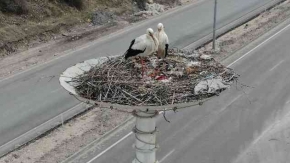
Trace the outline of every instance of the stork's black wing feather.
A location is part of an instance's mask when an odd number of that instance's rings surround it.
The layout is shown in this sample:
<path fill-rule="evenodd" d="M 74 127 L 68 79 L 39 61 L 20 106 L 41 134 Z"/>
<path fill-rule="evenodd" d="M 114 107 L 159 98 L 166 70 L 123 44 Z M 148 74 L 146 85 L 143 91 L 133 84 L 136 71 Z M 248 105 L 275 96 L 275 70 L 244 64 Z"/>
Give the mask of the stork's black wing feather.
<path fill-rule="evenodd" d="M 129 59 L 127 58 L 135 56 L 141 53 L 144 53 L 146 49 L 146 47 L 144 50 L 136 49 L 132 49 L 133 44 L 134 46 L 135 40 L 136 39 L 132 40 L 128 50 L 126 52 L 124 56 L 125 56 L 125 59 Z"/>

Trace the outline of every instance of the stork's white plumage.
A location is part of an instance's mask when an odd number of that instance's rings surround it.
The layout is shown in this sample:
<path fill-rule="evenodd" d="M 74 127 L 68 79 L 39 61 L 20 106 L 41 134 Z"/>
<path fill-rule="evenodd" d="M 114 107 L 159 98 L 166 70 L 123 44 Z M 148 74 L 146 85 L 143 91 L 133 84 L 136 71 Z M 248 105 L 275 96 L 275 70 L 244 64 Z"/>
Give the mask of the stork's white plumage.
<path fill-rule="evenodd" d="M 157 51 L 157 56 L 160 58 L 164 58 L 168 55 L 168 51 L 169 41 L 167 34 L 165 32 L 164 27 L 162 23 L 159 23 L 157 26 L 158 31 L 155 34 L 156 37 L 159 43 L 159 45 Z"/>
<path fill-rule="evenodd" d="M 132 41 L 129 48 L 126 52 L 125 55 L 125 59 L 127 59 L 131 57 L 138 56 L 142 57 L 150 55 L 154 53 L 158 47 L 158 41 L 156 37 L 155 38 L 153 29 L 149 28 L 148 28 L 146 32 L 146 34 L 140 36 L 133 40 Z"/>
<path fill-rule="evenodd" d="M 151 55 L 152 54 L 157 50 L 158 46 L 158 41 L 156 37 L 155 38 L 153 29 L 149 28 L 148 28 L 146 32 L 146 34 L 142 35 L 131 41 L 129 48 L 124 55 L 125 55 L 125 59 L 127 59 L 131 57 L 141 57 L 142 71 L 142 77 L 144 73 L 144 62 L 142 57 Z"/>

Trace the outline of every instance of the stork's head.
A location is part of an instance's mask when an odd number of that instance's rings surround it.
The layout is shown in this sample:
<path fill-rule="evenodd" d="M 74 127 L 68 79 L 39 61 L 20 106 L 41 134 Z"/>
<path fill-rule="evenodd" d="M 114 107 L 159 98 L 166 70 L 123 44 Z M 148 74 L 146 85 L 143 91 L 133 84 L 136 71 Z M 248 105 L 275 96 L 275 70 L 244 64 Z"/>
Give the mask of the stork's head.
<path fill-rule="evenodd" d="M 164 27 L 162 23 L 159 23 L 157 26 L 157 28 L 159 32 L 164 29 Z"/>
<path fill-rule="evenodd" d="M 149 35 L 149 36 L 153 37 L 154 32 L 152 28 L 148 28 L 147 31 L 147 35 Z"/>

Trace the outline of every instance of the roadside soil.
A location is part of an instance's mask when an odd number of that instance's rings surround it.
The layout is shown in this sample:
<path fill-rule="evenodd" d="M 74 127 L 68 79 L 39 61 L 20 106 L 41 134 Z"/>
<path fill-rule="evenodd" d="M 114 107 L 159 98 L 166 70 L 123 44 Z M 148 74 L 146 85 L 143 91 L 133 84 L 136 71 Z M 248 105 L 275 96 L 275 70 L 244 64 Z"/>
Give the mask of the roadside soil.
<path fill-rule="evenodd" d="M 129 0 L 51 0 L 1 0 L 0 7 L 0 58 L 4 58 L 37 46 L 46 43 L 51 40 L 58 40 L 63 33 L 69 33 L 72 28 L 80 26 L 84 27 L 91 24 L 95 26 L 103 25 L 116 20 L 117 21 L 121 19 L 128 20 L 132 17 L 129 16 L 135 11 L 139 11 L 136 5 Z"/>
<path fill-rule="evenodd" d="M 240 26 L 230 31 L 218 38 L 216 42 L 217 46 L 216 51 L 217 55 L 214 55 L 215 59 L 220 61 L 226 58 L 235 52 L 247 45 L 251 42 L 267 32 L 285 20 L 290 18 L 290 0 L 287 0 L 269 10 L 262 13 L 255 18 Z M 212 41 L 204 46 L 198 49 L 198 53 L 205 54 L 213 54 L 212 47 Z"/>
<path fill-rule="evenodd" d="M 5 38 L 4 39 L 4 44 L 1 38 L 0 41 L 0 80 L 34 66 L 46 62 L 66 53 L 66 51 L 77 47 L 80 47 L 101 37 L 122 29 L 134 23 L 160 14 L 165 11 L 175 7 L 177 5 L 183 5 L 177 0 L 170 0 L 169 2 L 162 0 L 157 0 L 152 4 L 148 4 L 149 6 L 148 12 L 139 14 L 140 12 L 135 3 L 129 7 L 125 5 L 118 8 L 109 8 L 104 6 L 100 9 L 98 8 L 89 10 L 84 17 L 83 13 L 79 13 L 77 21 L 79 22 L 72 21 L 68 23 L 64 23 L 60 25 L 55 25 L 49 29 L 46 30 L 41 33 L 34 34 L 21 36 L 20 38 L 14 38 L 18 41 L 10 41 L 5 43 Z M 195 1 L 197 0 L 187 0 L 184 5 L 191 2 Z M 0 34 L 3 32 L 0 23 Z M 11 38 L 7 38 L 6 40 L 14 40 Z M 14 34 L 11 31 L 9 35 Z M 67 19 L 64 21 L 71 21 Z M 126 0 L 125 4 L 129 1 Z M 70 11 L 71 13 L 76 10 Z M 42 25 L 46 27 L 46 24 Z M 34 29 L 28 30 L 26 31 L 30 31 Z M 111 6 L 111 4 L 106 6 Z"/>
<path fill-rule="evenodd" d="M 0 163 L 55 163 L 63 161 L 66 158 L 70 156 L 86 145 L 95 140 L 100 138 L 106 133 L 118 125 L 126 120 L 131 115 L 125 114 L 111 110 L 102 110 L 98 108 L 95 108 L 73 119 L 61 126 L 47 133 L 42 137 L 29 143 L 28 145 L 23 146 L 0 159 Z"/>
<path fill-rule="evenodd" d="M 44 135 L 40 138 L 25 145 L 1 158 L 0 159 L 0 163 L 32 163 L 39 162 L 43 163 L 60 162 L 80 149 L 90 142 L 99 138 L 108 131 L 125 121 L 130 115 L 110 110 L 102 110 L 98 108 L 94 108 L 71 120 L 62 126 L 59 127 Z M 224 59 L 271 29 L 288 18 L 290 18 L 290 0 L 286 0 L 286 1 L 268 11 L 266 11 L 258 16 L 258 17 L 218 38 L 218 48 L 217 55 L 213 55 L 216 59 L 220 61 Z M 204 46 L 196 50 L 196 53 L 203 54 L 212 54 L 211 47 L 211 43 L 209 43 Z M 40 58 L 45 56 L 44 54 L 36 57 L 39 53 L 39 49 L 31 49 L 31 51 L 35 51 L 36 55 L 33 55 L 25 61 L 21 60 L 20 64 L 25 65 L 36 58 Z M 90 37 L 85 37 L 78 40 L 80 41 L 91 38 Z M 16 67 L 18 63 L 14 59 L 14 63 Z M 46 61 L 54 57 L 52 56 L 47 58 Z M 0 61 L 0 65 L 6 63 L 1 61 Z M 41 54 L 47 51 L 41 50 Z M 35 64 L 40 63 L 37 59 Z M 24 69 L 30 66 L 29 65 L 22 68 Z M 124 26 L 129 25 L 124 22 Z M 114 29 L 116 27 L 110 27 Z"/>

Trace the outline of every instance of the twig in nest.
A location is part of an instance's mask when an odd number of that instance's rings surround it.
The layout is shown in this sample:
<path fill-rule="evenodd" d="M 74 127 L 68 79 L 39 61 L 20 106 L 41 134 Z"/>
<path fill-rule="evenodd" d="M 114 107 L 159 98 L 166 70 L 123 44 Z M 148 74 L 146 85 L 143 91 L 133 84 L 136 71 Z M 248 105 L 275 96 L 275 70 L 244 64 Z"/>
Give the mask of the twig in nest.
<path fill-rule="evenodd" d="M 181 49 L 182 56 L 173 51 L 179 51 L 179 49 L 170 50 L 170 55 L 162 60 L 154 63 L 158 64 L 154 67 L 152 60 L 157 60 L 157 58 L 150 58 L 145 61 L 148 73 L 153 73 L 157 65 L 161 75 L 160 77 L 171 78 L 170 83 L 164 83 L 162 79 L 160 80 L 149 74 L 146 74 L 148 78 L 144 81 L 140 75 L 142 70 L 139 63 L 128 60 L 124 60 L 123 56 L 111 58 L 100 65 L 93 67 L 89 72 L 85 72 L 84 74 L 72 79 L 72 83 L 77 86 L 75 87 L 78 94 L 83 97 L 93 100 L 114 103 L 122 105 L 126 105 L 139 106 L 143 105 L 148 106 L 158 106 L 196 101 L 196 100 L 204 98 L 206 96 L 193 94 L 193 90 L 198 82 L 207 78 L 213 78 L 222 72 L 222 76 L 223 80 L 233 79 L 234 72 L 230 71 L 225 71 L 226 68 L 213 60 L 205 60 L 193 58 L 187 58 L 185 53 Z M 202 62 L 198 72 L 192 72 L 192 74 L 186 74 L 184 69 L 187 65 L 187 63 L 194 61 Z M 200 75 L 201 70 L 209 73 L 203 75 Z M 179 74 L 185 74 L 183 75 L 177 75 Z M 177 109 L 173 109 L 175 112 Z"/>
<path fill-rule="evenodd" d="M 166 118 L 166 110 L 164 108 L 163 115 L 164 119 L 169 123 L 171 122 Z"/>
<path fill-rule="evenodd" d="M 153 97 L 158 100 L 161 106 L 162 105 L 163 105 L 161 100 L 154 94 L 151 94 L 155 96 Z"/>
<path fill-rule="evenodd" d="M 140 102 L 143 102 L 141 100 L 135 97 L 129 93 L 123 90 L 120 90 L 123 92 L 136 100 Z"/>
<path fill-rule="evenodd" d="M 176 113 L 178 108 L 176 107 L 175 106 L 172 110 Z"/>
<path fill-rule="evenodd" d="M 174 104 L 175 95 L 175 91 L 173 94 L 171 106 L 172 105 Z"/>

